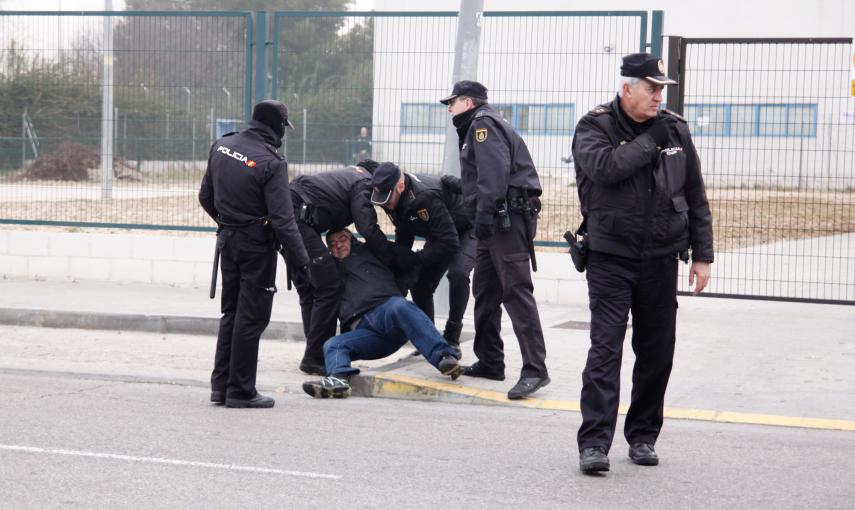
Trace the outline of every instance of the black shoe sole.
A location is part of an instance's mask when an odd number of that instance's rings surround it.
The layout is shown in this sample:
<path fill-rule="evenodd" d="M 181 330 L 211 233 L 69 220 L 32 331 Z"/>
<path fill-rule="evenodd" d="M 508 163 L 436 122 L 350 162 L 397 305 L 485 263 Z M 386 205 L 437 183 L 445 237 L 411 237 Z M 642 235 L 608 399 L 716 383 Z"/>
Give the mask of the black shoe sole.
<path fill-rule="evenodd" d="M 630 456 L 631 461 L 636 465 L 645 466 L 657 466 L 659 463 L 659 459 L 651 457 L 634 457 Z"/>
<path fill-rule="evenodd" d="M 589 462 L 591 463 L 581 464 L 580 462 L 580 470 L 584 473 L 606 472 L 610 470 L 610 464 L 606 462 Z"/>
<path fill-rule="evenodd" d="M 215 405 L 224 405 L 226 400 L 225 393 L 226 392 L 220 391 L 215 390 L 211 392 L 210 401 Z"/>
<path fill-rule="evenodd" d="M 250 400 L 232 399 L 227 398 L 225 401 L 225 406 L 228 408 L 270 408 L 274 407 L 275 400 L 266 401 L 258 402 L 254 402 Z"/>
<path fill-rule="evenodd" d="M 318 384 L 308 383 L 303 383 L 302 388 L 305 393 L 315 398 L 336 398 L 340 399 L 349 397 L 351 394 L 351 387 L 344 388 L 328 389 Z"/>

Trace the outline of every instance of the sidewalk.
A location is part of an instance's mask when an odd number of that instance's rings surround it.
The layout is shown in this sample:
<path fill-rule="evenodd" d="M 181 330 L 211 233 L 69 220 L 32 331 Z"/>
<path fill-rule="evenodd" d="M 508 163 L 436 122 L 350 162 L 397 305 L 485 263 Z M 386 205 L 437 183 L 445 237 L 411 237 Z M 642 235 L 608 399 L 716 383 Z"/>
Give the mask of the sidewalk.
<path fill-rule="evenodd" d="M 855 430 L 855 335 L 855 307 L 847 306 L 681 297 L 678 318 L 677 351 L 666 403 L 668 417 L 851 430 Z M 170 382 L 207 387 L 220 302 L 208 300 L 207 289 L 137 284 L 45 282 L 22 280 L 0 280 L 0 325 L 87 329 L 50 329 L 16 328 L 23 340 L 0 339 L 0 372 L 56 370 L 83 377 Z M 583 288 L 569 305 L 541 305 L 539 309 L 547 347 L 547 362 L 552 382 L 529 399 L 511 402 L 504 397 L 519 375 L 520 352 L 509 321 L 503 321 L 507 369 L 505 382 L 463 377 L 452 383 L 406 347 L 388 359 L 358 363 L 364 373 L 354 384 L 355 394 L 366 396 L 542 408 L 576 412 L 588 344 L 588 310 Z M 271 325 L 262 344 L 259 365 L 259 386 L 262 390 L 299 393 L 301 382 L 310 378 L 297 369 L 304 345 L 296 292 L 280 289 L 275 300 Z M 627 340 L 622 373 L 623 404 L 628 402 L 633 356 Z M 463 363 L 473 363 L 471 314 L 464 323 Z"/>

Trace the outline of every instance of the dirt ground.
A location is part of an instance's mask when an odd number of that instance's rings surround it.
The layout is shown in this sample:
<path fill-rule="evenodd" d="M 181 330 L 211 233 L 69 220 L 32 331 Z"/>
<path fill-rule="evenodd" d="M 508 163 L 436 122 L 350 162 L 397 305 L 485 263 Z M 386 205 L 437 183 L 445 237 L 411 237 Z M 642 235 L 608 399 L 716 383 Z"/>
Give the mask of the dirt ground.
<path fill-rule="evenodd" d="M 720 188 L 708 188 L 714 222 L 716 251 L 728 251 L 747 246 L 796 239 L 831 235 L 855 231 L 855 191 L 775 190 Z M 153 225 L 191 227 L 213 227 L 213 222 L 202 210 L 198 202 L 195 182 L 182 185 L 184 195 L 104 200 L 63 199 L 63 183 L 37 183 L 54 189 L 47 200 L 12 200 L 0 189 L 0 219 Z M 563 232 L 579 225 L 578 201 L 575 186 L 559 182 L 548 182 L 543 198 L 544 205 L 539 224 L 537 240 L 543 242 L 563 242 Z M 170 230 L 145 230 L 150 234 L 211 235 L 206 233 Z M 390 235 L 394 231 L 384 214 L 380 213 L 381 227 Z M 116 186 L 131 186 L 136 190 L 146 189 L 146 184 L 117 182 Z M 4 228 L 46 229 L 44 226 L 3 225 Z M 80 231 L 80 227 L 55 227 L 64 231 Z M 14 185 L 7 184 L 5 190 Z"/>

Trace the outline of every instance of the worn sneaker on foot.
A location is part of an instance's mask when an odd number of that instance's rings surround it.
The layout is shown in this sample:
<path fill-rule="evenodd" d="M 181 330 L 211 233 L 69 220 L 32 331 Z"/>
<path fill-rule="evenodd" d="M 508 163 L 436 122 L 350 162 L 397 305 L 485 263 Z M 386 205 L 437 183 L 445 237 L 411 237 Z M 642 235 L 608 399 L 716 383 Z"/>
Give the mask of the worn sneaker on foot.
<path fill-rule="evenodd" d="M 345 377 L 333 376 L 329 376 L 317 381 L 310 381 L 303 383 L 302 387 L 305 393 L 315 398 L 347 398 L 351 393 L 351 387 Z"/>
<path fill-rule="evenodd" d="M 452 380 L 456 380 L 463 372 L 463 368 L 460 366 L 458 358 L 457 358 L 451 354 L 447 354 L 443 356 L 438 365 L 442 374 L 450 376 Z"/>

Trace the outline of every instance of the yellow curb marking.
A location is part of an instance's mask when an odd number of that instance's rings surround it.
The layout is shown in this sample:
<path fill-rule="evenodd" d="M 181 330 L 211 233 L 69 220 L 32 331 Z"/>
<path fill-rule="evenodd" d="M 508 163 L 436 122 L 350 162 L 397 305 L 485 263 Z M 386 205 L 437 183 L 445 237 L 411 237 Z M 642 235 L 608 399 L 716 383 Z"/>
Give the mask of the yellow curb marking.
<path fill-rule="evenodd" d="M 408 396 L 419 394 L 426 395 L 436 395 L 446 392 L 502 404 L 535 409 L 580 412 L 579 402 L 572 401 L 530 398 L 521 400 L 509 400 L 505 393 L 402 375 L 384 373 L 374 375 L 376 390 L 382 389 L 382 393 L 387 395 Z M 855 431 L 855 421 L 736 412 L 665 407 L 664 414 L 665 418 L 728 423 L 778 426 L 830 430 Z M 628 409 L 627 405 L 620 405 L 619 414 L 625 415 Z"/>

